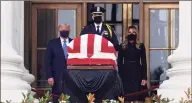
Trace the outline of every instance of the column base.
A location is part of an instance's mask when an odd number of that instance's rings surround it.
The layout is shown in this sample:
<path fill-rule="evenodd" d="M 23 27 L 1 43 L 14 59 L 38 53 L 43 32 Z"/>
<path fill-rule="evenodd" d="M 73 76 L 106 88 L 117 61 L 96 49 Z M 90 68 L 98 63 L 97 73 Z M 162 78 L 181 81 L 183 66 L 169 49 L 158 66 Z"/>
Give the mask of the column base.
<path fill-rule="evenodd" d="M 31 90 L 31 88 L 29 84 L 25 81 L 21 79 L 24 73 L 24 72 L 20 66 L 22 62 L 22 58 L 18 55 L 9 56 L 7 55 L 5 56 L 1 56 L 1 102 L 6 102 L 6 100 L 10 101 L 11 99 L 12 103 L 20 103 L 22 101 L 23 97 L 22 93 L 26 93 Z"/>
<path fill-rule="evenodd" d="M 35 77 L 31 74 L 29 74 L 29 72 L 24 66 L 24 64 L 22 64 L 21 67 L 24 72 L 24 73 L 22 77 L 22 79 L 28 83 L 29 84 L 31 84 L 35 79 Z"/>
<path fill-rule="evenodd" d="M 26 94 L 29 92 L 26 90 L 1 90 L 1 102 L 6 103 L 6 100 L 9 101 L 11 100 L 11 103 L 20 103 L 23 101 L 21 100 L 25 98 L 23 96 L 22 93 Z"/>
<path fill-rule="evenodd" d="M 29 92 L 26 90 L 1 90 L 1 101 L 0 102 L 6 103 L 6 101 L 11 101 L 11 103 L 21 103 L 24 98 L 22 94 L 22 93 L 26 94 Z M 39 103 L 39 101 L 40 100 L 36 99 L 35 98 L 34 103 Z"/>
<path fill-rule="evenodd" d="M 22 78 L 24 81 L 25 81 L 29 84 L 31 84 L 35 79 L 33 75 L 26 72 L 24 72 L 24 74 Z"/>
<path fill-rule="evenodd" d="M 174 101 L 170 103 L 181 103 L 178 101 L 180 101 L 182 97 L 186 100 L 187 99 L 187 95 L 184 93 L 189 89 L 187 88 L 191 88 L 191 69 L 187 68 L 188 69 L 184 69 L 184 65 L 183 68 L 174 68 L 167 70 L 167 74 L 170 78 L 169 80 L 165 80 L 160 86 L 158 90 L 158 95 L 162 95 L 162 98 L 166 98 L 168 97 L 170 99 L 174 99 Z"/>
<path fill-rule="evenodd" d="M 162 98 L 166 98 L 168 97 L 169 99 L 173 99 L 175 100 L 171 103 L 181 103 L 178 101 L 180 101 L 182 97 L 186 100 L 187 99 L 187 95 L 184 93 L 189 89 L 187 88 L 191 88 L 191 45 L 190 41 L 188 44 L 187 41 L 185 45 L 181 44 L 178 47 L 174 52 L 173 54 L 168 57 L 168 61 L 172 66 L 172 68 L 168 69 L 166 73 L 166 74 L 169 78 L 169 80 L 165 80 L 160 86 L 158 90 L 158 95 L 162 94 Z M 181 39 L 179 43 L 182 43 Z M 191 35 L 190 33 L 189 35 Z"/>
<path fill-rule="evenodd" d="M 169 98 L 170 100 L 175 99 L 172 101 L 168 103 L 180 103 L 181 98 L 183 97 L 185 101 L 187 99 L 186 96 L 186 94 L 185 94 L 183 89 L 172 89 L 168 88 L 170 89 L 159 89 L 158 91 L 158 95 L 162 94 L 161 98 Z"/>
<path fill-rule="evenodd" d="M 13 101 L 10 103 L 21 103 L 21 102 L 23 98 L 22 92 L 23 93 L 27 94 L 29 90 L 30 92 L 31 90 L 31 88 L 29 84 L 25 81 L 18 77 L 19 75 L 20 74 L 15 74 L 17 73 L 10 75 L 12 74 L 8 75 L 7 74 L 9 73 L 1 73 L 2 76 L 1 81 L 1 102 L 5 102 L 6 100 L 10 101 L 9 100 Z"/>

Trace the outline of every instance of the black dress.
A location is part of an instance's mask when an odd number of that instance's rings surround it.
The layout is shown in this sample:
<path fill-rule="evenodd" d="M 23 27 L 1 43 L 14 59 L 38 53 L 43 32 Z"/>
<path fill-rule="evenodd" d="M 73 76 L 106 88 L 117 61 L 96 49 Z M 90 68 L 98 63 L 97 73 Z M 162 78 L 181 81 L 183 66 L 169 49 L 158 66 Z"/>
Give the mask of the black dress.
<path fill-rule="evenodd" d="M 140 44 L 139 48 L 137 48 L 135 43 L 129 43 L 126 49 L 121 48 L 118 55 L 118 62 L 119 74 L 122 80 L 124 88 L 124 94 L 128 94 L 132 93 L 139 92 L 144 88 L 148 88 L 145 86 L 143 87 L 141 84 L 142 79 L 147 80 L 147 73 L 146 56 L 145 47 L 143 43 Z M 126 98 L 124 99 L 127 101 L 144 101 L 146 93 L 145 92 L 145 96 L 144 94 L 141 95 L 129 96 Z"/>

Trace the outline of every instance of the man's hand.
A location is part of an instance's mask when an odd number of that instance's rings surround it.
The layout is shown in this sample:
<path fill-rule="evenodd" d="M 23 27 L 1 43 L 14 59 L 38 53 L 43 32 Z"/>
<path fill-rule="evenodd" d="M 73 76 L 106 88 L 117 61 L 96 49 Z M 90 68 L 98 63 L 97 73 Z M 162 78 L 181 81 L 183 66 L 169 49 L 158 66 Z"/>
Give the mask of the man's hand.
<path fill-rule="evenodd" d="M 148 83 L 147 82 L 146 80 L 142 80 L 141 85 L 144 86 Z"/>
<path fill-rule="evenodd" d="M 53 78 L 49 78 L 48 80 L 48 84 L 52 86 L 53 86 L 54 82 L 54 79 Z"/>

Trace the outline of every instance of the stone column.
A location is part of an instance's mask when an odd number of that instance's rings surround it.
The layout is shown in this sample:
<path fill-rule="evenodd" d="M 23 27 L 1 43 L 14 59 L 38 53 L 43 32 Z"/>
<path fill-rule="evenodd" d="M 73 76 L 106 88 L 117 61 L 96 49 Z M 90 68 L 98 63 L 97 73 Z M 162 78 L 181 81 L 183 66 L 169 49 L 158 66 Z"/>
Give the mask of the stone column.
<path fill-rule="evenodd" d="M 162 94 L 163 97 L 169 97 L 170 99 L 174 98 L 175 99 L 173 103 L 179 103 L 179 99 L 180 101 L 182 96 L 183 97 L 187 98 L 184 92 L 185 91 L 190 87 L 191 88 L 191 47 L 191 34 L 192 36 L 191 27 L 191 20 L 192 18 L 191 13 L 191 9 L 192 1 L 179 1 L 179 45 L 177 49 L 175 50 L 173 54 L 168 57 L 168 61 L 172 66 L 172 68 L 168 70 L 167 71 L 167 75 L 169 76 L 169 80 L 164 81 L 160 87 L 158 91 L 158 94 Z"/>
<path fill-rule="evenodd" d="M 14 34 L 12 36 L 12 43 L 13 47 L 16 51 L 22 58 L 23 60 L 24 58 L 24 1 L 12 1 L 13 3 L 13 8 L 14 12 L 13 13 L 15 21 L 14 19 L 13 24 L 13 32 Z M 21 78 L 30 84 L 35 80 L 33 79 L 35 79 L 33 75 L 29 74 L 29 71 L 25 68 L 24 63 L 24 62 L 21 63 L 21 67 L 19 68 L 23 69 L 24 73 L 23 77 Z"/>
<path fill-rule="evenodd" d="M 12 35 L 14 34 L 13 29 L 13 21 L 15 20 L 14 18 L 13 11 L 14 13 L 13 2 L 11 1 L 1 1 L 1 102 L 5 102 L 7 100 L 11 100 L 12 102 L 19 103 L 23 99 L 22 92 L 26 93 L 27 91 L 31 89 L 30 85 L 20 78 L 23 76 L 24 72 L 20 67 L 20 66 L 23 61 L 22 57 L 18 55 L 16 51 L 13 49 L 12 44 Z"/>

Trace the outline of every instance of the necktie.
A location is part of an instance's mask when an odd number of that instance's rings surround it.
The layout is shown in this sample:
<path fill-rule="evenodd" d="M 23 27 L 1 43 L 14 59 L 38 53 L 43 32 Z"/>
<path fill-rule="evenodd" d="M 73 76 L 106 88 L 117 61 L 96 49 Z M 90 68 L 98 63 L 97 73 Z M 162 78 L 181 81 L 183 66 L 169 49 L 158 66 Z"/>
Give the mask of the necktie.
<path fill-rule="evenodd" d="M 99 27 L 101 26 L 97 26 L 97 28 L 96 33 L 99 34 L 100 34 Z"/>
<path fill-rule="evenodd" d="M 66 40 L 62 41 L 64 42 L 63 45 L 63 49 L 65 58 L 66 60 L 68 55 L 67 52 L 67 47 Z"/>

